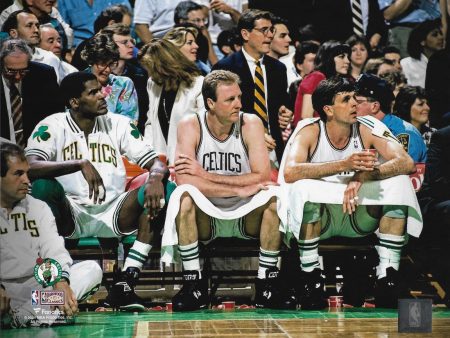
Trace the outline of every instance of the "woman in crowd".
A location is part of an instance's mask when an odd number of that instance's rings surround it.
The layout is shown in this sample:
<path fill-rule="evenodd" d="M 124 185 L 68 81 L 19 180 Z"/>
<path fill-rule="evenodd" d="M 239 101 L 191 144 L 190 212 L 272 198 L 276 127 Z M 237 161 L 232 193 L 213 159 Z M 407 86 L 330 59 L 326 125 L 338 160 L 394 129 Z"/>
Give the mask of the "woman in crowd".
<path fill-rule="evenodd" d="M 123 76 L 117 76 L 112 73 L 112 69 L 117 67 L 120 56 L 118 47 L 110 35 L 106 34 L 97 34 L 89 40 L 81 54 L 82 58 L 90 65 L 85 71 L 92 72 L 102 86 L 102 91 L 104 95 L 110 112 L 117 113 L 128 117 L 135 122 L 137 122 L 139 113 L 138 108 L 138 99 L 135 87 L 131 79 Z"/>
<path fill-rule="evenodd" d="M 401 88 L 395 100 L 393 111 L 395 114 L 404 120 L 414 125 L 420 132 L 427 146 L 428 146 L 431 138 L 431 134 L 437 129 L 429 127 L 429 116 L 430 108 L 429 108 L 425 90 L 419 86 L 406 86 Z"/>
<path fill-rule="evenodd" d="M 441 19 L 431 21 L 425 21 L 412 30 L 408 40 L 407 48 L 410 56 L 405 58 L 400 61 L 403 71 L 407 79 L 408 84 L 412 86 L 420 86 L 425 89 L 426 68 L 427 68 L 429 58 L 437 51 L 444 49 L 444 37 L 441 28 Z"/>
<path fill-rule="evenodd" d="M 147 87 L 150 102 L 144 136 L 153 146 L 156 152 L 167 155 L 168 164 L 174 164 L 175 148 L 177 141 L 177 125 L 183 116 L 204 109 L 203 98 L 201 92 L 203 77 L 194 63 L 195 53 L 191 47 L 179 48 L 169 41 L 162 39 L 154 39 L 144 46 L 139 54 L 139 59 L 148 72 L 149 76 Z"/>
<path fill-rule="evenodd" d="M 320 82 L 326 78 L 330 78 L 336 75 L 347 76 L 350 65 L 349 57 L 351 53 L 350 47 L 348 45 L 335 41 L 327 41 L 320 46 L 315 59 L 315 70 L 304 78 L 301 82 L 297 96 L 294 109 L 294 115 L 293 126 L 294 128 L 301 119 L 319 115 L 314 112 L 312 104 L 312 94 Z"/>
<path fill-rule="evenodd" d="M 363 71 L 365 65 L 368 59 L 369 55 L 369 44 L 364 36 L 352 35 L 346 42 L 351 49 L 350 64 L 351 62 L 349 74 L 355 81 Z"/>

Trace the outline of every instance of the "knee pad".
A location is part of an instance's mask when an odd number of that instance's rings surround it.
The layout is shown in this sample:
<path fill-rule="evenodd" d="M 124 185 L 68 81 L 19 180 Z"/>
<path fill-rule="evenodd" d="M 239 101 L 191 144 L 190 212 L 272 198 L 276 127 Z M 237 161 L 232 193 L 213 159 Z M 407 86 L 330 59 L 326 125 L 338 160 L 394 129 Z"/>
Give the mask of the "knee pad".
<path fill-rule="evenodd" d="M 307 224 L 316 222 L 320 220 L 321 218 L 321 212 L 320 214 L 321 205 L 320 203 L 316 203 L 306 202 L 304 205 L 303 213 L 303 217 L 302 224 Z"/>
<path fill-rule="evenodd" d="M 165 195 L 166 205 L 169 200 L 172 193 L 175 189 L 176 188 L 176 184 L 175 183 L 171 181 L 167 181 L 164 187 Z M 144 208 L 145 198 L 145 184 L 139 188 L 137 197 L 138 201 L 138 202 L 142 208 Z"/>
<path fill-rule="evenodd" d="M 53 179 L 38 179 L 32 183 L 31 194 L 35 198 L 39 199 L 47 203 L 56 219 L 59 219 L 61 216 L 59 208 L 60 203 L 65 200 L 65 192 L 62 186 L 57 180 Z"/>
<path fill-rule="evenodd" d="M 407 206 L 391 205 L 385 205 L 387 206 L 383 206 L 382 211 L 383 216 L 396 219 L 405 219 L 407 216 L 408 207 Z"/>

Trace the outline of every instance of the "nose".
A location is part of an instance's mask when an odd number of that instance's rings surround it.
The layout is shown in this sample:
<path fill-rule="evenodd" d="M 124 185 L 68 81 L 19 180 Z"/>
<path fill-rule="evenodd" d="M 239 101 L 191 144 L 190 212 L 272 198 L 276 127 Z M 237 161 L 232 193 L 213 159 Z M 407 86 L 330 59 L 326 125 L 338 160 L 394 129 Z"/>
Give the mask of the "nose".
<path fill-rule="evenodd" d="M 192 45 L 195 49 L 198 49 L 199 47 L 197 43 L 195 42 L 193 42 Z"/>
<path fill-rule="evenodd" d="M 56 47 L 60 48 L 62 44 L 61 43 L 60 41 L 55 41 L 55 47 Z"/>
<path fill-rule="evenodd" d="M 22 182 L 25 184 L 29 185 L 30 183 L 30 181 L 27 173 L 24 173 L 22 177 Z"/>
<path fill-rule="evenodd" d="M 428 111 L 429 113 L 430 109 L 430 108 L 428 104 L 426 102 L 424 105 L 424 110 Z"/>
<path fill-rule="evenodd" d="M 344 58 L 344 62 L 348 64 L 350 63 L 348 55 L 345 55 Z"/>

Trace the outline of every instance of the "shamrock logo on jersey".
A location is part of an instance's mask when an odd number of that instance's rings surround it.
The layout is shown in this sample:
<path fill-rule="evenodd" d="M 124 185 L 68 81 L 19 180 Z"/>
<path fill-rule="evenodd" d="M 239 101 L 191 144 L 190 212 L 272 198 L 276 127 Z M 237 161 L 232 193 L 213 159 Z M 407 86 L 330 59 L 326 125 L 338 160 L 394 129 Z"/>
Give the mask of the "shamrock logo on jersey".
<path fill-rule="evenodd" d="M 142 137 L 137 127 L 137 126 L 132 123 L 130 123 L 131 129 L 132 127 L 131 135 L 135 138 L 137 139 L 141 137 L 142 139 Z"/>
<path fill-rule="evenodd" d="M 48 126 L 40 126 L 36 132 L 34 133 L 32 137 L 37 139 L 38 142 L 45 141 L 46 141 L 50 138 L 51 134 L 47 132 L 48 128 Z"/>

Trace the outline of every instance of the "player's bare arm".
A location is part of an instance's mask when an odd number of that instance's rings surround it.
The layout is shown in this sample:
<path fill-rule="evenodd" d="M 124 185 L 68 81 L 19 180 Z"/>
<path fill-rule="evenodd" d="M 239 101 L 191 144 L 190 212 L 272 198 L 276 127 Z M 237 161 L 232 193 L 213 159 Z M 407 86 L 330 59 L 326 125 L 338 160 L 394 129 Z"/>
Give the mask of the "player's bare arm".
<path fill-rule="evenodd" d="M 148 214 L 150 219 L 156 216 L 160 210 L 163 206 L 160 201 L 164 199 L 164 185 L 167 180 L 169 176 L 169 171 L 166 165 L 161 161 L 157 157 L 147 162 L 147 164 L 143 167 L 149 171 L 149 175 L 148 179 L 146 183 L 145 192 L 145 202 L 144 207 L 149 209 Z"/>
<path fill-rule="evenodd" d="M 32 179 L 43 178 L 53 178 L 81 171 L 89 186 L 89 198 L 93 198 L 94 203 L 100 204 L 106 199 L 105 189 L 102 178 L 96 169 L 89 160 L 85 159 L 64 161 L 65 162 L 48 161 L 36 155 L 31 155 L 26 157 L 30 165 L 29 177 Z"/>

